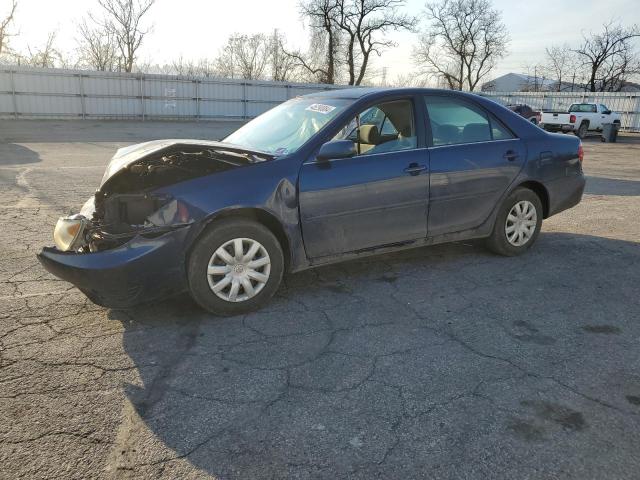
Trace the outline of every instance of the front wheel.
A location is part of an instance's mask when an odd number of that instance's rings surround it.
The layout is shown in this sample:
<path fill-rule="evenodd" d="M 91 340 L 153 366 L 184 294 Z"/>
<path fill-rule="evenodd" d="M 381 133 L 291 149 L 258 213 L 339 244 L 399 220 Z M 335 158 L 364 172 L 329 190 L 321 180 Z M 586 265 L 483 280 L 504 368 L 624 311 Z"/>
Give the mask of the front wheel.
<path fill-rule="evenodd" d="M 214 223 L 198 240 L 188 260 L 187 271 L 190 292 L 195 301 L 205 309 L 212 313 L 223 316 L 240 314 L 257 309 L 269 300 L 278 289 L 284 272 L 284 258 L 281 246 L 272 232 L 259 223 L 242 219 L 230 219 Z"/>
<path fill-rule="evenodd" d="M 542 222 L 543 212 L 541 201 L 537 194 L 527 188 L 518 188 L 504 200 L 499 210 L 492 235 L 487 240 L 487 247 L 496 253 L 507 256 L 515 256 L 523 253 L 531 247 L 539 234 Z"/>

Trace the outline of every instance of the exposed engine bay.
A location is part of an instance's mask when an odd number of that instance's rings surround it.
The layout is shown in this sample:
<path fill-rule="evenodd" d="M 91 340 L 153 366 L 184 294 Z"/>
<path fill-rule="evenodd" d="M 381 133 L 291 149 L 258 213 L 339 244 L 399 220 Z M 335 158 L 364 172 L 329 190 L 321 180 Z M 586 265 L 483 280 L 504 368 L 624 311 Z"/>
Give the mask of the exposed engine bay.
<path fill-rule="evenodd" d="M 59 218 L 54 231 L 54 240 L 59 250 L 80 253 L 95 252 L 116 247 L 125 243 L 136 235 L 155 236 L 192 223 L 193 219 L 186 204 L 168 195 L 155 191 L 162 187 L 272 159 L 270 155 L 250 151 L 216 142 L 176 141 L 156 141 L 119 150 L 107 168 L 100 187 L 82 208 L 79 214 Z"/>

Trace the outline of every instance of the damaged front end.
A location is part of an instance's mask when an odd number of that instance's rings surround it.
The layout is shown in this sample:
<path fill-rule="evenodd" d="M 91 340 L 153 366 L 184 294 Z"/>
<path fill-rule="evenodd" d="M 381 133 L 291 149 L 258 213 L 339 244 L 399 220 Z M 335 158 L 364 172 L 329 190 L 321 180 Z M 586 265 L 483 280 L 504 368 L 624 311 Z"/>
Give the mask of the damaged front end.
<path fill-rule="evenodd" d="M 54 240 L 59 250 L 81 253 L 95 252 L 115 247 L 124 243 L 137 235 L 156 235 L 187 225 L 193 221 L 187 206 L 178 200 L 153 191 L 162 187 L 235 168 L 272 159 L 272 156 L 217 142 L 175 141 L 170 140 L 150 142 L 119 150 L 108 166 L 99 188 L 93 197 L 86 202 L 79 214 L 60 218 L 54 230 Z"/>
<path fill-rule="evenodd" d="M 133 305 L 170 293 L 178 293 L 186 288 L 184 281 L 184 257 L 187 227 L 200 219 L 188 204 L 164 192 L 163 187 L 272 159 L 268 155 L 217 142 L 165 140 L 145 143 L 119 150 L 108 165 L 98 190 L 84 205 L 78 214 L 60 218 L 54 229 L 55 248 L 45 247 L 38 256 L 45 268 L 55 275 L 76 285 L 94 302 L 106 306 L 121 307 Z"/>
<path fill-rule="evenodd" d="M 151 193 L 133 194 L 116 194 L 103 198 L 96 209 L 96 202 L 99 192 L 94 197 L 90 198 L 78 214 L 59 218 L 54 229 L 54 241 L 58 250 L 80 254 L 97 252 L 118 247 L 138 235 L 153 237 L 190 224 L 193 220 L 186 205 L 169 196 Z"/>

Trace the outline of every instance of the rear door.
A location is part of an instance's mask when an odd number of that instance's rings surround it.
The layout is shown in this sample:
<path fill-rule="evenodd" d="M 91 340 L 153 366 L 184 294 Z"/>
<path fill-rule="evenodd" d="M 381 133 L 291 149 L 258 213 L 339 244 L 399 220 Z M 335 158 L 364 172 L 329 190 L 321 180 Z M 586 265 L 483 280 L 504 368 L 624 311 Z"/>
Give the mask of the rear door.
<path fill-rule="evenodd" d="M 450 96 L 424 96 L 432 140 L 429 148 L 430 160 L 430 187 L 428 228 L 429 236 L 460 231 L 476 227 L 485 221 L 524 165 L 526 152 L 523 142 L 495 117 L 475 103 Z"/>
<path fill-rule="evenodd" d="M 340 130 L 335 139 L 352 139 L 356 144 L 359 154 L 354 157 L 324 161 L 308 160 L 302 167 L 299 179 L 300 214 L 305 247 L 308 257 L 313 258 L 329 256 L 406 242 L 426 237 L 429 178 L 428 173 L 428 150 L 418 147 L 414 99 L 410 98 L 380 104 L 367 108 Z M 358 126 L 367 135 L 359 136 L 355 130 Z"/>

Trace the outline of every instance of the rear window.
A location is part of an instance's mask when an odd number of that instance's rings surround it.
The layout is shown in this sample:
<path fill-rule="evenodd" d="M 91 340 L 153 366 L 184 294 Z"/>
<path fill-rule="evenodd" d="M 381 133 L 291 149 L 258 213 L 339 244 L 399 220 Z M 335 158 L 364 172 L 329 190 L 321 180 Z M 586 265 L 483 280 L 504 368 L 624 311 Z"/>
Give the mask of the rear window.
<path fill-rule="evenodd" d="M 439 146 L 482 142 L 515 138 L 512 133 L 494 117 L 478 107 L 467 102 L 448 97 L 424 96 L 425 102 L 427 108 L 432 135 L 433 146 Z"/>
<path fill-rule="evenodd" d="M 594 113 L 598 110 L 597 109 L 595 104 L 575 104 L 571 105 L 568 111 L 570 112 L 587 113 Z"/>

